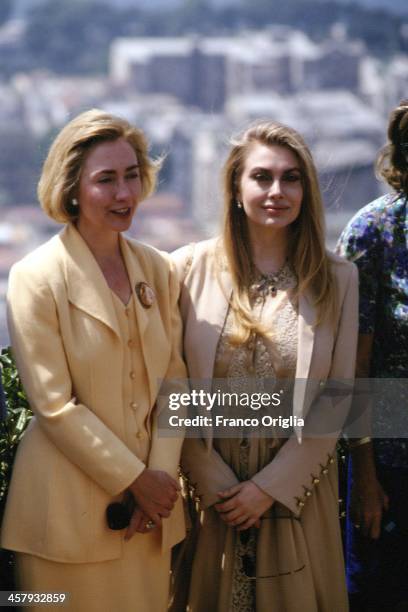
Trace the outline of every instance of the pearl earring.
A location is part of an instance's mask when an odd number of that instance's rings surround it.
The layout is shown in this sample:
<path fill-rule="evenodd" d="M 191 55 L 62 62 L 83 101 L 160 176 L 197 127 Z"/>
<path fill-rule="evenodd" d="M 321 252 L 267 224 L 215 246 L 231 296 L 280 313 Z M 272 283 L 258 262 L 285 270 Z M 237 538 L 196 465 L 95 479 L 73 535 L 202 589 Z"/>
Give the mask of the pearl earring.
<path fill-rule="evenodd" d="M 78 200 L 76 198 L 72 198 L 71 202 L 72 206 L 77 207 L 78 205 Z"/>
<path fill-rule="evenodd" d="M 241 203 L 238 199 L 236 202 L 236 204 L 237 208 L 241 209 L 243 208 L 242 201 Z"/>

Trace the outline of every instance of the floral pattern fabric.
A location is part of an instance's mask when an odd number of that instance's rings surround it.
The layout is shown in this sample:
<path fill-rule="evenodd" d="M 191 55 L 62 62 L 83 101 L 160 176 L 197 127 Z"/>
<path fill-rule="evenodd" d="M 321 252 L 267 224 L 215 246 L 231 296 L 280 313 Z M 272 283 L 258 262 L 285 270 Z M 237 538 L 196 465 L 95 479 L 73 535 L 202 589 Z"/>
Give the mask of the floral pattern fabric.
<path fill-rule="evenodd" d="M 375 200 L 356 213 L 343 232 L 338 242 L 338 252 L 355 263 L 359 268 L 360 292 L 359 332 L 363 334 L 374 334 L 373 351 L 369 376 L 379 378 L 408 378 L 408 218 L 407 213 L 408 197 L 392 194 L 387 194 Z M 408 441 L 400 439 L 375 440 L 377 460 L 390 467 L 408 467 Z"/>

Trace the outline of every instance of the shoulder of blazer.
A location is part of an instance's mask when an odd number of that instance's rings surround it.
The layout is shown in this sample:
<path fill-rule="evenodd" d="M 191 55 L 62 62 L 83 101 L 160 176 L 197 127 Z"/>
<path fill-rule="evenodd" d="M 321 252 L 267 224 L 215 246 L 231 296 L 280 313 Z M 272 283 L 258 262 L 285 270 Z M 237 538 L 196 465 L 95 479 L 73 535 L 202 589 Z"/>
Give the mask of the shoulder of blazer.
<path fill-rule="evenodd" d="M 216 237 L 214 238 L 208 239 L 194 244 L 194 261 L 199 261 L 203 258 L 213 257 L 216 252 L 218 247 L 220 244 L 220 237 Z"/>
<path fill-rule="evenodd" d="M 59 234 L 58 234 L 36 248 L 14 264 L 10 270 L 10 277 L 17 273 L 26 275 L 27 279 L 39 286 L 44 285 L 49 285 L 56 274 L 60 278 L 61 266 L 61 255 L 63 248 Z"/>
<path fill-rule="evenodd" d="M 218 246 L 220 243 L 220 238 L 216 237 L 195 243 L 191 243 L 180 248 L 172 252 L 170 256 L 177 270 L 181 282 L 184 282 L 190 271 L 198 266 L 206 265 L 209 260 L 214 257 Z"/>
<path fill-rule="evenodd" d="M 341 286 L 346 285 L 350 282 L 350 278 L 354 277 L 358 280 L 358 270 L 356 265 L 348 260 L 330 251 L 327 251 L 327 256 L 331 265 L 331 269 L 337 281 Z"/>

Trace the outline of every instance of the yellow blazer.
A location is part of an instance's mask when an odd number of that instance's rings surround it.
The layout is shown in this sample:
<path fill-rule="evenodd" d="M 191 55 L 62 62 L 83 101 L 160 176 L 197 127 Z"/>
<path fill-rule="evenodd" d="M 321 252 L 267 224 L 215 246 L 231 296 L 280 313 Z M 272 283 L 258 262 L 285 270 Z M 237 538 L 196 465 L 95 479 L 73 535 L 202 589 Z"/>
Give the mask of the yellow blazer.
<path fill-rule="evenodd" d="M 315 432 L 320 420 L 333 405 L 331 398 L 318 399 L 326 380 L 331 379 L 350 384 L 354 377 L 358 324 L 358 276 L 356 266 L 330 253 L 331 262 L 337 285 L 339 318 L 334 327 L 326 323 L 315 326 L 316 313 L 312 302 L 306 294 L 299 297 L 297 364 L 294 393 L 293 414 L 306 420 L 310 410 L 309 426 Z M 232 289 L 232 281 L 226 266 L 219 265 L 221 254 L 216 240 L 210 240 L 184 247 L 172 254 L 182 283 L 180 306 L 184 323 L 184 356 L 191 379 L 211 379 L 218 341 L 224 325 Z M 336 430 L 333 435 L 319 438 L 302 436 L 300 430 L 283 445 L 273 460 L 252 478 L 257 485 L 298 515 L 307 499 L 306 492 L 331 462 L 336 439 Z M 236 476 L 213 447 L 211 433 L 204 439 L 185 439 L 182 456 L 182 466 L 191 476 L 205 508 L 219 500 L 217 492 L 238 484 Z M 336 412 L 333 423 L 340 429 L 350 404 L 349 397 L 336 403 Z"/>
<path fill-rule="evenodd" d="M 18 449 L 2 529 L 1 545 L 6 548 L 62 562 L 95 562 L 121 557 L 123 532 L 112 531 L 106 526 L 105 509 L 146 467 L 136 454 L 134 434 L 126 431 L 122 395 L 123 352 L 119 327 L 110 290 L 97 263 L 87 245 L 73 225 L 67 225 L 63 231 L 13 266 L 9 279 L 8 302 L 9 328 L 13 350 L 24 387 L 35 415 Z M 139 391 L 138 404 L 152 412 L 152 430 L 148 463 L 149 468 L 164 470 L 176 478 L 182 440 L 174 438 L 157 438 L 155 404 L 161 378 L 185 378 L 185 368 L 181 356 L 181 323 L 177 305 L 179 287 L 171 264 L 165 256 L 151 247 L 120 237 L 121 245 L 133 292 L 138 282 L 144 281 L 155 291 L 156 299 L 151 308 L 145 309 L 136 297 L 136 315 L 145 367 L 138 370 L 147 372 L 136 381 Z M 162 546 L 168 548 L 184 537 L 184 519 L 180 500 L 168 520 L 163 521 Z"/>

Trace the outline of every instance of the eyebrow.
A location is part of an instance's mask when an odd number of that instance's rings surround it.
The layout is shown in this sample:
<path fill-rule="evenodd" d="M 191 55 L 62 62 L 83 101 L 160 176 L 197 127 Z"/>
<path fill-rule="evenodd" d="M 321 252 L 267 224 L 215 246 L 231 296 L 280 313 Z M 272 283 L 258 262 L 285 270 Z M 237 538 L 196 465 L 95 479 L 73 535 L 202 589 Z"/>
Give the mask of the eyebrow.
<path fill-rule="evenodd" d="M 116 170 L 110 169 L 102 169 L 100 170 L 96 170 L 93 174 L 95 175 L 102 174 L 116 174 Z M 134 170 L 139 168 L 139 164 L 135 164 L 130 166 L 125 169 L 125 172 L 130 172 L 128 171 Z"/>
<path fill-rule="evenodd" d="M 259 171 L 270 172 L 268 173 L 273 172 L 268 168 L 260 166 L 257 166 L 253 168 L 252 167 L 251 172 Z M 284 173 L 289 172 L 296 171 L 301 172 L 301 170 L 299 166 L 295 166 L 293 167 L 287 168 L 283 170 Z"/>

